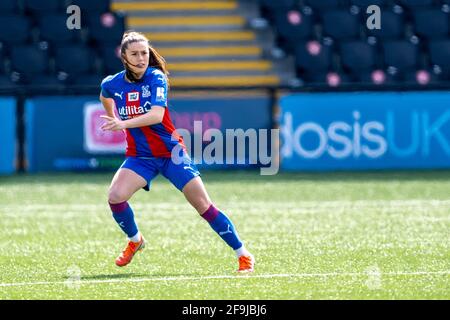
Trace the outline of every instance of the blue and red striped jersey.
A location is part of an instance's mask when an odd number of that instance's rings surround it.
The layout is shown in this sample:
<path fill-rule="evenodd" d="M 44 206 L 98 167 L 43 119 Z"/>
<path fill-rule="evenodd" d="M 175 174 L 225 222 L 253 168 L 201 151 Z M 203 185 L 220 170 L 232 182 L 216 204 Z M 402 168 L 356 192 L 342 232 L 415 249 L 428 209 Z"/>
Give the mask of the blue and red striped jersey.
<path fill-rule="evenodd" d="M 125 120 L 143 115 L 151 110 L 152 106 L 160 106 L 166 108 L 162 123 L 136 128 L 126 129 L 126 139 L 127 143 L 126 156 L 143 157 L 170 157 L 172 149 L 179 143 L 184 147 L 182 137 L 175 132 L 175 128 L 172 122 L 167 102 L 167 92 L 168 90 L 167 79 L 164 73 L 158 69 L 149 67 L 140 82 L 136 83 L 131 83 L 125 80 L 125 71 L 106 77 L 101 84 L 101 95 L 106 98 L 110 98 L 114 99 L 117 111 L 121 119 Z"/>

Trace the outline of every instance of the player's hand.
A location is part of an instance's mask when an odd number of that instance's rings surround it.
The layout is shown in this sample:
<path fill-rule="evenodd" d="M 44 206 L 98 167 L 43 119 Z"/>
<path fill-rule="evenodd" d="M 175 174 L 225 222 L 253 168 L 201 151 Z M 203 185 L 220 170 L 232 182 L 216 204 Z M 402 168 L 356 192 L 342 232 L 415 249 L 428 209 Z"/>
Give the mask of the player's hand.
<path fill-rule="evenodd" d="M 111 117 L 104 115 L 99 116 L 107 121 L 100 127 L 100 128 L 105 131 L 115 131 L 124 130 L 126 127 L 124 121 L 121 120 L 114 117 Z"/>

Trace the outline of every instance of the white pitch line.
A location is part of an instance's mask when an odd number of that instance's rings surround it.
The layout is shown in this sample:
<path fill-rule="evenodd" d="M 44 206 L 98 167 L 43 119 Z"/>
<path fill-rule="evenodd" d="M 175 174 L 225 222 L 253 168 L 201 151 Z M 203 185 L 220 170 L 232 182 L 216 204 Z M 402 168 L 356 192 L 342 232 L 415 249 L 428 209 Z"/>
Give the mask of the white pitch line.
<path fill-rule="evenodd" d="M 388 208 L 421 207 L 425 206 L 430 207 L 446 207 L 450 206 L 450 200 L 409 199 L 405 200 L 362 200 L 350 201 L 346 200 L 340 201 L 314 201 L 282 202 L 273 202 L 269 201 L 253 202 L 246 201 L 245 204 L 227 204 L 226 208 L 233 209 L 241 208 L 245 205 L 260 208 L 266 208 L 269 206 L 273 206 L 280 208 L 321 209 L 328 209 L 333 208 L 348 207 L 356 209 L 359 208 Z M 91 204 L 76 204 L 72 203 L 66 204 L 55 204 L 33 203 L 31 204 L 5 204 L 0 207 L 0 212 L 6 212 L 18 210 L 22 212 L 42 210 L 46 211 L 67 210 L 73 209 L 77 211 L 90 210 L 108 211 L 109 207 L 105 203 Z M 133 207 L 138 210 L 179 209 L 190 209 L 190 207 L 184 203 L 152 203 L 132 202 Z"/>
<path fill-rule="evenodd" d="M 11 283 L 0 283 L 0 287 L 14 287 L 23 286 L 46 285 L 59 285 L 63 284 L 68 285 L 81 284 L 79 285 L 90 284 L 115 283 L 134 283 L 160 281 L 192 281 L 205 280 L 228 279 L 242 279 L 265 278 L 278 278 L 301 277 L 328 277 L 351 276 L 371 276 L 371 273 L 366 272 L 364 273 L 310 273 L 288 274 L 273 274 L 251 275 L 247 274 L 239 275 L 226 275 L 208 276 L 188 277 L 184 276 L 174 277 L 145 278 L 129 279 L 92 280 L 78 280 L 69 279 L 65 281 L 35 282 Z M 450 270 L 448 271 L 426 272 L 397 272 L 377 273 L 377 276 L 417 276 L 440 275 L 450 275 Z"/>

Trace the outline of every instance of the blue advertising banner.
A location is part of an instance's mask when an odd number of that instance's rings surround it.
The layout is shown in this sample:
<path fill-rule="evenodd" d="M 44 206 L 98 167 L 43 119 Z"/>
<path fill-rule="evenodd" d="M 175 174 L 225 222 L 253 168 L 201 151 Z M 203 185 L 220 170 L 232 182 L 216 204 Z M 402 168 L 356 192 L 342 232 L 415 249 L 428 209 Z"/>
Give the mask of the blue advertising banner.
<path fill-rule="evenodd" d="M 172 119 L 176 128 L 188 131 L 183 136 L 193 159 L 199 167 L 218 168 L 246 167 L 250 166 L 259 167 L 261 164 L 258 152 L 251 149 L 251 145 L 270 149 L 270 132 L 267 133 L 267 143 L 261 141 L 261 130 L 269 130 L 272 125 L 271 121 L 272 117 L 270 101 L 266 94 L 229 97 L 228 96 L 212 95 L 208 97 L 198 97 L 174 98 L 169 101 Z M 212 136 L 213 130 L 218 130 L 222 134 L 223 144 L 220 157 L 216 152 L 211 157 L 207 150 L 215 140 Z M 235 133 L 241 130 L 247 134 L 248 139 L 244 141 L 237 138 L 227 139 L 227 134 Z M 242 154 L 239 156 L 238 147 L 245 145 Z M 230 157 L 230 147 L 232 143 L 233 155 Z M 252 142 L 250 140 L 250 133 L 254 133 Z M 251 163 L 253 155 L 255 162 Z"/>
<path fill-rule="evenodd" d="M 95 96 L 73 97 L 39 97 L 27 100 L 25 106 L 26 130 L 26 153 L 29 172 L 61 170 L 65 171 L 104 170 L 113 170 L 119 167 L 124 158 L 125 146 L 125 136 L 123 132 L 105 132 L 99 129 L 103 121 L 100 117 L 104 112 L 102 105 Z M 192 146 L 192 156 L 197 155 L 203 156 L 203 150 L 214 138 L 207 136 L 216 130 L 222 133 L 229 129 L 270 129 L 271 123 L 270 103 L 267 96 L 241 97 L 221 97 L 216 95 L 209 97 L 177 97 L 169 100 L 169 108 L 171 116 L 176 128 L 184 129 L 187 135 L 184 141 Z M 232 165 L 208 164 L 208 168 L 227 167 L 232 167 Z M 195 134 L 202 135 L 200 143 L 195 143 Z M 195 151 L 195 145 L 200 146 L 199 150 Z M 243 166 L 247 163 L 245 158 Z M 225 144 L 222 149 L 226 148 Z"/>
<path fill-rule="evenodd" d="M 112 144 L 110 140 L 124 142 L 111 133 L 100 132 L 99 128 L 101 121 L 99 115 L 104 113 L 97 97 L 82 96 L 80 97 L 39 97 L 27 100 L 25 104 L 26 148 L 26 154 L 28 166 L 27 170 L 31 172 L 62 170 L 60 171 L 73 171 L 96 170 L 117 168 L 123 160 L 123 149 L 118 153 L 114 147 L 106 152 L 101 149 L 104 145 Z M 100 113 L 95 111 L 100 109 Z"/>
<path fill-rule="evenodd" d="M 280 101 L 280 124 L 282 143 L 281 153 L 282 161 L 281 168 L 287 170 L 345 170 L 423 168 L 450 168 L 450 92 L 412 92 L 410 93 L 340 93 L 318 94 L 296 94 L 283 97 Z"/>
<path fill-rule="evenodd" d="M 0 174 L 11 174 L 15 172 L 16 150 L 16 100 L 13 98 L 0 98 L 0 107 L 2 118 L 0 125 Z"/>

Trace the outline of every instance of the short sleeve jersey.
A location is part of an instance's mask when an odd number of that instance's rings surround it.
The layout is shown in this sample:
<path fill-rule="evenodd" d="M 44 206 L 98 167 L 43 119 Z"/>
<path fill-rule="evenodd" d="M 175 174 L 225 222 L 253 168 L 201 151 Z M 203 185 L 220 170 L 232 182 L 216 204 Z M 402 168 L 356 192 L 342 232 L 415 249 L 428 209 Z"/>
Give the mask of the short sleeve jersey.
<path fill-rule="evenodd" d="M 136 83 L 131 83 L 125 80 L 125 71 L 106 77 L 101 84 L 101 93 L 103 97 L 114 99 L 115 105 L 118 113 L 121 119 L 125 120 L 140 116 L 150 111 L 153 106 L 160 106 L 166 108 L 162 122 L 158 124 L 136 128 L 126 129 L 126 139 L 127 143 L 126 156 L 137 157 L 170 157 L 172 149 L 179 143 L 184 147 L 182 137 L 175 132 L 175 128 L 172 122 L 167 102 L 167 79 L 164 73 L 158 69 L 149 67 L 140 82 Z"/>

